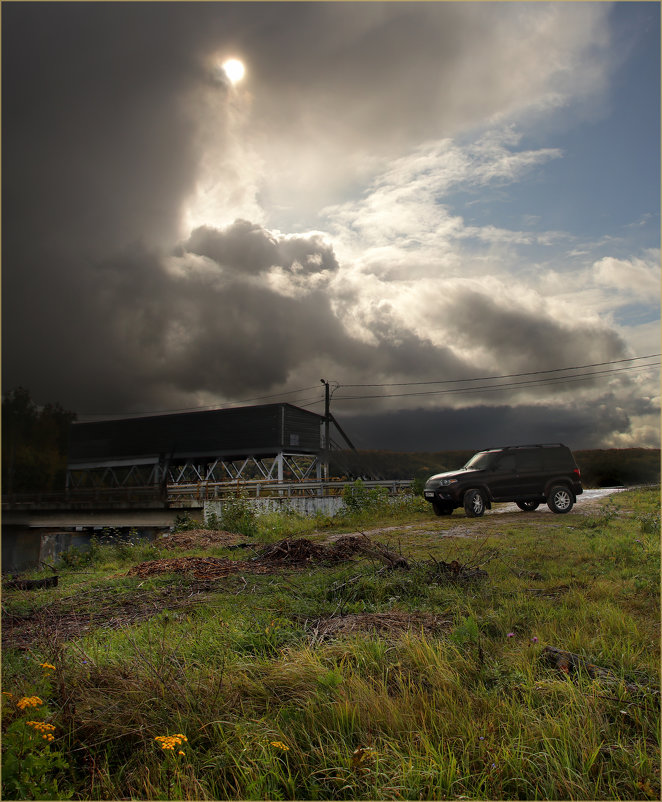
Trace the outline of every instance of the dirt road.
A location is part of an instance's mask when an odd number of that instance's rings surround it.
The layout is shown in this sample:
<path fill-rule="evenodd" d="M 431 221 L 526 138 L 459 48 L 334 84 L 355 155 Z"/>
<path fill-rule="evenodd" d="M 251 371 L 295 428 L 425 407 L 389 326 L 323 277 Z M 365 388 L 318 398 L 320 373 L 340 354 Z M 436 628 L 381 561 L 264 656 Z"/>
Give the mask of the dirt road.
<path fill-rule="evenodd" d="M 593 507 L 596 505 L 591 503 L 602 499 L 608 496 L 622 491 L 626 489 L 625 487 L 616 487 L 612 488 L 585 489 L 582 495 L 578 496 L 574 510 L 577 512 L 585 512 L 589 507 Z M 513 512 L 519 509 L 515 503 L 508 503 L 506 504 L 498 504 L 493 507 L 491 513 L 500 513 Z M 538 512 L 552 513 L 545 504 L 541 504 L 537 511 Z"/>

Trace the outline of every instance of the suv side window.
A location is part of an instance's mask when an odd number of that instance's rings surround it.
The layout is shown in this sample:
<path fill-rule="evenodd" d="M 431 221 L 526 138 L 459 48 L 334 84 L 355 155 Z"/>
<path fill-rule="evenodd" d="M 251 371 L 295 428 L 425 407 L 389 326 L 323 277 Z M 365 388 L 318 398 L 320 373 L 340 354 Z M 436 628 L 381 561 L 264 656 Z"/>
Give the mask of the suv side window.
<path fill-rule="evenodd" d="M 550 448 L 544 450 L 544 458 L 546 470 L 571 470 L 574 466 L 573 459 L 568 450 L 561 448 Z"/>
<path fill-rule="evenodd" d="M 496 470 L 502 473 L 507 473 L 514 472 L 516 468 L 516 462 L 514 454 L 506 454 L 501 458 L 496 466 Z"/>
<path fill-rule="evenodd" d="M 538 471 L 542 469 L 542 455 L 540 450 L 528 449 L 524 449 L 516 451 L 516 463 L 518 471 Z"/>

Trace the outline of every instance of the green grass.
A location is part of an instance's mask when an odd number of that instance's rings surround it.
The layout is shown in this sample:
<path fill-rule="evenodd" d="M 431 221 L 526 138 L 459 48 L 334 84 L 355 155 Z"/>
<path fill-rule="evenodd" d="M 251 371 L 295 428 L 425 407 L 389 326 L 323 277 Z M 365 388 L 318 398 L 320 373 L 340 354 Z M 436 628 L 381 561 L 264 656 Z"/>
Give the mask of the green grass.
<path fill-rule="evenodd" d="M 2 599 L 6 615 L 77 616 L 90 624 L 81 637 L 3 649 L 3 734 L 5 798 L 11 798 L 19 776 L 22 798 L 123 799 L 657 799 L 660 795 L 659 754 L 659 488 L 618 493 L 591 515 L 505 514 L 471 522 L 460 513 L 447 520 L 430 516 L 428 508 L 359 510 L 337 522 L 307 522 L 296 516 L 259 518 L 257 539 L 267 542 L 286 536 L 324 539 L 329 533 L 381 526 L 395 528 L 376 538 L 403 552 L 412 566 L 410 571 L 385 571 L 383 564 L 367 560 L 261 575 L 232 576 L 205 587 L 182 575 L 130 578 L 125 571 L 142 560 L 175 555 L 149 546 L 101 547 L 87 564 L 62 570 L 59 587 L 36 593 L 6 591 Z M 428 612 L 453 622 L 445 635 L 413 631 L 403 636 L 364 631 L 322 640 L 313 636 L 315 622 L 336 614 Z M 574 652 L 611 672 L 612 679 L 571 678 L 542 663 L 540 654 L 547 644 Z M 488 578 L 474 583 L 448 583 L 432 570 L 432 559 L 482 565 Z M 25 742 L 25 720 L 39 717 L 57 727 L 53 744 Z M 162 750 L 154 737 L 181 733 L 189 740 L 172 752 Z M 15 701 L 36 693 L 44 706 L 21 713 Z M 460 523 L 473 528 L 461 538 L 446 534 Z M 215 550 L 214 554 L 241 560 L 243 552 Z"/>

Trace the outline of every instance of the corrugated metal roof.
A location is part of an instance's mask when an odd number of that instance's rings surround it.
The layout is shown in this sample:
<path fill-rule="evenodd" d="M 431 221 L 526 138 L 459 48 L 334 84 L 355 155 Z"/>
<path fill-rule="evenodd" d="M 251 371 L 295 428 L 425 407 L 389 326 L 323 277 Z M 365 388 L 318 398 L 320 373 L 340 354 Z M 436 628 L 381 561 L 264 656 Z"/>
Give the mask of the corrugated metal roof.
<path fill-rule="evenodd" d="M 222 457 L 276 454 L 282 451 L 289 452 L 318 454 L 321 449 L 320 425 L 324 417 L 287 403 L 185 413 L 180 413 L 115 420 L 73 423 L 70 428 L 69 465 L 107 461 L 152 458 L 174 459 L 218 456 Z"/>

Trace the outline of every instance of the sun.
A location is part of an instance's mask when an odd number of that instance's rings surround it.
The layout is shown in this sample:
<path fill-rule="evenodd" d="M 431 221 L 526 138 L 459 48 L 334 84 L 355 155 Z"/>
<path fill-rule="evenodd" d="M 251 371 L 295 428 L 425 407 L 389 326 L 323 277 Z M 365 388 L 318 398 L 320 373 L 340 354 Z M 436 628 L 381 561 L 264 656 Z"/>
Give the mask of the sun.
<path fill-rule="evenodd" d="M 229 80 L 233 85 L 241 81 L 245 74 L 245 67 L 242 61 L 232 58 L 223 62 L 222 69 Z"/>

